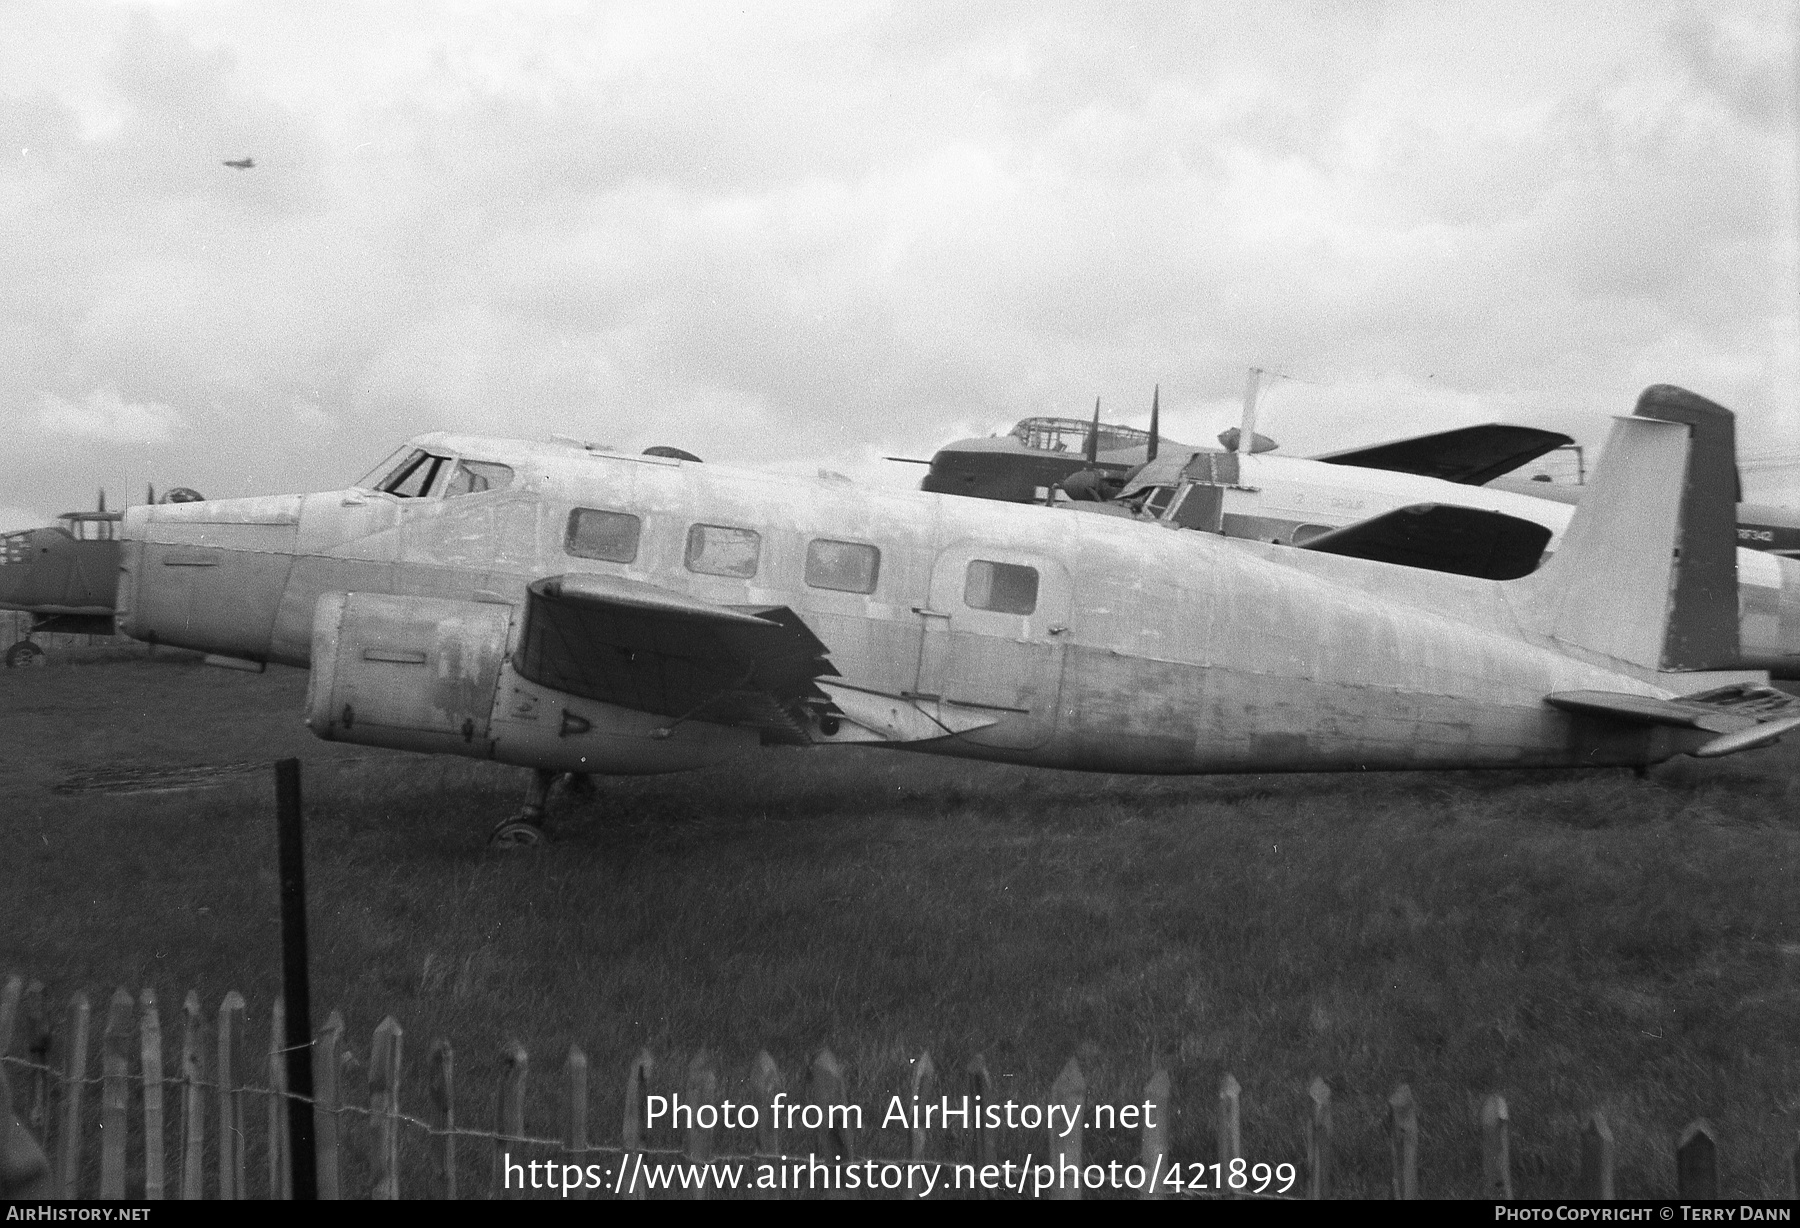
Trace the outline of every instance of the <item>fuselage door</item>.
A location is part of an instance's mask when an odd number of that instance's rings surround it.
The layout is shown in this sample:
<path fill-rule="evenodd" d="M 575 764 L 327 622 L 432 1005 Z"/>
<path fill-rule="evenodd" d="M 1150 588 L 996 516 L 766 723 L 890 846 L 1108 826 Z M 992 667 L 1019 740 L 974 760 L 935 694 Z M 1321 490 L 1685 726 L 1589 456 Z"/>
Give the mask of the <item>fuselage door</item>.
<path fill-rule="evenodd" d="M 942 552 L 934 566 L 928 606 L 918 611 L 923 624 L 916 699 L 929 712 L 936 703 L 1000 716 L 998 723 L 963 736 L 970 742 L 1025 750 L 1044 744 L 1054 732 L 1071 598 L 1069 575 L 1060 563 L 1039 555 L 984 545 L 960 544 Z"/>

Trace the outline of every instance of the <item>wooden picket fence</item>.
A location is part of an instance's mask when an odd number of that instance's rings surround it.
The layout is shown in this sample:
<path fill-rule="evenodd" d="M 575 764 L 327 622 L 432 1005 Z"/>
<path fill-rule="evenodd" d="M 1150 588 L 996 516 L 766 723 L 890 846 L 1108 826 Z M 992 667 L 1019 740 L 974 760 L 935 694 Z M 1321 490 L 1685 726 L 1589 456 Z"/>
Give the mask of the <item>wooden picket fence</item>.
<path fill-rule="evenodd" d="M 278 997 L 270 1013 L 267 1046 L 248 1048 L 246 1002 L 236 990 L 226 993 L 217 1010 L 212 1077 L 207 1077 L 204 1009 L 196 991 L 185 996 L 179 1067 L 166 1073 L 159 1004 L 153 990 L 113 993 L 100 1040 L 100 1074 L 90 1075 L 91 1002 L 84 991 L 71 996 L 62 1043 L 54 1043 L 42 985 L 13 975 L 0 992 L 0 1049 L 27 1127 L 43 1140 L 63 1197 L 250 1198 L 247 1143 L 254 1118 L 264 1121 L 266 1178 L 255 1184 L 266 1197 L 291 1198 L 283 1006 Z M 681 1148 L 647 1147 L 647 1105 L 654 1058 L 642 1050 L 627 1070 L 619 1146 L 593 1144 L 588 1129 L 588 1060 L 572 1045 L 563 1064 L 564 1112 L 560 1136 L 534 1136 L 525 1129 L 528 1052 L 515 1041 L 504 1048 L 493 1130 L 468 1127 L 457 1114 L 455 1052 L 444 1038 L 430 1046 L 424 1118 L 401 1111 L 402 1026 L 390 1015 L 374 1029 L 365 1076 L 347 1044 L 342 1014 L 333 1009 L 313 1041 L 316 1168 L 320 1198 L 507 1197 L 502 1160 L 513 1147 L 539 1149 L 540 1157 L 585 1165 L 605 1160 L 624 1175 L 634 1163 L 758 1163 L 805 1153 L 900 1165 L 998 1164 L 998 1130 L 913 1128 L 904 1157 L 859 1157 L 852 1133 L 832 1124 L 787 1136 L 771 1122 L 757 1125 L 753 1155 L 716 1154 L 716 1127 L 687 1126 Z M 1142 1181 L 1135 1197 L 1331 1197 L 1334 1135 L 1331 1088 L 1316 1078 L 1308 1089 L 1305 1160 L 1288 1188 L 1197 1189 Z M 1387 1101 L 1392 1198 L 1418 1198 L 1419 1108 L 1403 1083 Z M 1702 1118 L 1682 1129 L 1674 1149 L 1677 1198 L 1719 1197 L 1717 1132 Z M 1496 1200 L 1514 1197 L 1507 1102 L 1498 1094 L 1486 1098 L 1480 1114 L 1484 1191 Z M 1573 1197 L 1614 1199 L 1614 1145 L 1606 1119 L 1598 1110 L 1588 1115 L 1579 1140 L 1579 1175 Z M 993 1080 L 979 1055 L 961 1072 L 960 1087 L 941 1081 L 929 1052 L 913 1060 L 910 1091 L 918 1104 L 966 1094 L 993 1104 Z M 1227 1072 L 1213 1106 L 1219 1174 L 1245 1156 L 1240 1125 L 1242 1088 Z M 811 1059 L 797 1105 L 849 1104 L 842 1068 L 827 1048 Z M 703 1049 L 688 1063 L 682 1095 L 689 1105 L 718 1104 L 716 1060 Z M 1143 1172 L 1169 1172 L 1169 1113 L 1138 1131 Z M 429 1187 L 401 1189 L 401 1144 L 409 1130 L 429 1147 Z M 1080 1066 L 1071 1058 L 1053 1084 L 1047 1102 L 1084 1117 L 1086 1090 Z M 786 1083 L 766 1050 L 755 1057 L 748 1078 L 757 1103 L 772 1104 Z M 96 1085 L 100 1095 L 98 1177 L 85 1168 L 83 1096 Z M 127 1189 L 127 1153 L 134 1088 L 141 1119 L 142 1186 Z M 1083 1166 L 1083 1128 L 1077 1125 L 1042 1161 Z M 1158 1067 L 1142 1089 L 1145 1101 L 1170 1106 L 1170 1072 Z M 652 1192 L 637 1183 L 624 1197 L 719 1195 L 674 1184 Z M 348 1154 L 366 1157 L 366 1180 L 353 1190 Z M 1800 1198 L 1799 1145 L 1788 1158 L 1792 1194 Z M 1051 1196 L 1081 1198 L 1080 1182 Z M 177 1146 L 175 1172 L 167 1172 L 168 1143 Z M 250 1071 L 260 1060 L 268 1081 L 258 1084 Z M 468 1155 L 468 1143 L 484 1144 L 488 1155 Z M 208 1116 L 218 1141 L 207 1147 Z"/>

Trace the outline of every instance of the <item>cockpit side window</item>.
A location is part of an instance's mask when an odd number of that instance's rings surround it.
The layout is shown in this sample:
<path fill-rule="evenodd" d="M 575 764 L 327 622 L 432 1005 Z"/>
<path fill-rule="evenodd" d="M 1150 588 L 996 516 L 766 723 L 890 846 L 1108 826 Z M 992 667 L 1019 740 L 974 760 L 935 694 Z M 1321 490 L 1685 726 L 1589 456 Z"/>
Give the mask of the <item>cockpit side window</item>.
<path fill-rule="evenodd" d="M 21 564 L 29 561 L 31 557 L 31 541 L 34 530 L 22 530 L 0 536 L 0 565 Z"/>
<path fill-rule="evenodd" d="M 439 478 L 451 464 L 448 458 L 431 454 L 422 450 L 416 450 L 410 454 L 377 485 L 375 489 L 404 498 L 423 498 L 431 493 Z"/>
<path fill-rule="evenodd" d="M 446 497 L 504 489 L 512 483 L 514 476 L 513 468 L 499 463 L 462 459 L 458 463 L 443 492 Z"/>

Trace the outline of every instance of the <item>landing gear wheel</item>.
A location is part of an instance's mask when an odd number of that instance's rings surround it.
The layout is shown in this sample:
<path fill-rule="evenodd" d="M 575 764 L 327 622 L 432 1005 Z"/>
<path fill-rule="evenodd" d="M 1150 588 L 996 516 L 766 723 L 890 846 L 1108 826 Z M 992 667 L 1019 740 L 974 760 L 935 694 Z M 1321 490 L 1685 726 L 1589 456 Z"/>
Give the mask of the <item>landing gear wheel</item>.
<path fill-rule="evenodd" d="M 498 825 L 490 835 L 488 842 L 490 847 L 507 849 L 536 847 L 548 838 L 542 827 L 531 821 L 517 818 L 507 820 Z"/>
<path fill-rule="evenodd" d="M 43 667 L 47 662 L 42 649 L 31 641 L 21 641 L 11 646 L 6 652 L 4 659 L 7 668 L 22 668 Z"/>

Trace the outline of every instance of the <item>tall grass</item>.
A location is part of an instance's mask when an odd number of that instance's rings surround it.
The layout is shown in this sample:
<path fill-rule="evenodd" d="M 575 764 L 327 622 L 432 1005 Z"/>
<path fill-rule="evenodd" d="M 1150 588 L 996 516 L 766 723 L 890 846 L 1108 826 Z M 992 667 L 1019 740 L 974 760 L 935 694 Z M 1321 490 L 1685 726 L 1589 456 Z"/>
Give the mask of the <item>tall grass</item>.
<path fill-rule="evenodd" d="M 36 757 L 8 764 L 0 881 L 0 967 L 43 978 L 54 996 L 155 985 L 170 1032 L 181 993 L 198 987 L 209 1015 L 229 987 L 247 994 L 258 1035 L 279 982 L 272 791 L 261 775 L 207 791 L 143 796 L 55 795 L 47 787 L 106 747 L 193 762 L 305 755 L 315 1010 L 341 1004 L 365 1062 L 370 1029 L 390 1012 L 407 1028 L 403 1099 L 422 1106 L 427 1045 L 440 1034 L 457 1044 L 465 1120 L 490 1124 L 500 1043 L 517 1036 L 533 1054 L 532 1127 L 556 1130 L 561 1054 L 575 1041 L 590 1055 L 595 1137 L 616 1142 L 625 1065 L 642 1045 L 662 1057 L 660 1089 L 679 1087 L 686 1059 L 703 1044 L 719 1055 L 725 1093 L 742 1100 L 749 1058 L 767 1046 L 796 1086 L 810 1052 L 829 1043 L 867 1114 L 866 1150 L 903 1154 L 903 1137 L 873 1128 L 889 1095 L 906 1090 L 907 1060 L 928 1046 L 944 1070 L 984 1053 L 1002 1093 L 1041 1101 L 1068 1055 L 1081 1057 L 1092 1101 L 1135 1102 L 1155 1060 L 1173 1070 L 1177 1154 L 1211 1158 L 1211 1097 L 1225 1069 L 1242 1081 L 1248 1158 L 1301 1161 L 1306 1081 L 1319 1074 L 1333 1085 L 1345 1192 L 1385 1192 L 1384 1098 L 1404 1079 L 1421 1102 L 1422 1187 L 1432 1196 L 1477 1194 L 1479 1099 L 1498 1089 L 1512 1108 L 1518 1192 L 1550 1196 L 1570 1190 L 1581 1114 L 1599 1106 L 1614 1126 L 1623 1196 L 1671 1191 L 1673 1132 L 1702 1113 L 1721 1128 L 1728 1193 L 1779 1196 L 1800 1093 L 1795 1033 L 1800 937 L 1792 751 L 1665 765 L 1643 781 L 1609 772 L 1148 779 L 1044 772 L 864 750 L 771 750 L 711 772 L 603 783 L 599 800 L 559 811 L 554 845 L 520 855 L 489 852 L 486 829 L 518 803 L 524 774 L 477 762 L 400 756 L 346 759 L 293 725 L 302 679 L 136 664 L 0 678 L 0 736 Z M 1124 1134 L 1089 1138 L 1102 1160 L 1136 1152 Z M 1043 1153 L 1046 1140 L 1021 1134 L 1003 1146 Z"/>

